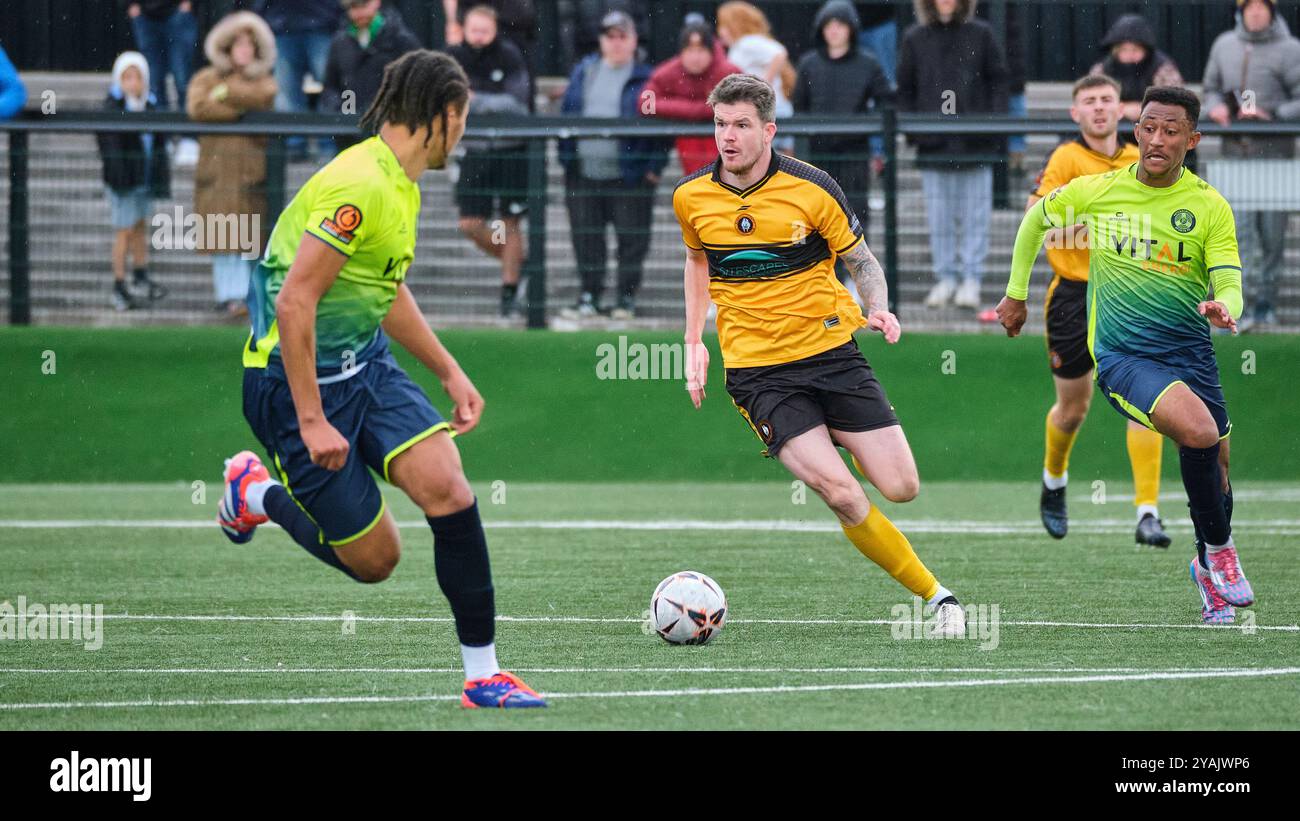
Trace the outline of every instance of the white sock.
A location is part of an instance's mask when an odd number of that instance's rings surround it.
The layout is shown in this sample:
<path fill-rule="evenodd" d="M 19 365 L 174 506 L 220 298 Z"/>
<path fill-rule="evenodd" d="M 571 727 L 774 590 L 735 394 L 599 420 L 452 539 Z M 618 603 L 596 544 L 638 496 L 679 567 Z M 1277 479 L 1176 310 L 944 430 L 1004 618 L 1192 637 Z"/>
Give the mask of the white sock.
<path fill-rule="evenodd" d="M 1209 554 L 1213 554 L 1224 550 L 1234 546 L 1233 538 L 1229 537 L 1228 541 L 1222 545 L 1206 545 L 1206 552 Z"/>
<path fill-rule="evenodd" d="M 263 503 L 265 494 L 269 488 L 280 484 L 273 480 L 269 479 L 260 482 L 250 483 L 245 490 L 245 501 L 250 511 L 257 515 L 267 515 Z"/>
<path fill-rule="evenodd" d="M 940 585 L 937 591 L 927 602 L 927 606 L 932 607 L 937 606 L 939 602 L 943 601 L 944 599 L 953 595 L 946 587 Z"/>
<path fill-rule="evenodd" d="M 462 655 L 466 680 L 472 680 L 486 678 L 496 674 L 500 671 L 495 652 L 495 643 L 491 643 L 480 647 L 474 647 L 461 644 L 460 647 Z"/>
<path fill-rule="evenodd" d="M 1068 483 L 1068 470 L 1059 477 L 1052 476 L 1045 467 L 1043 474 L 1043 483 L 1048 489 L 1055 490 L 1066 487 Z"/>
<path fill-rule="evenodd" d="M 1139 522 L 1148 514 L 1149 514 L 1158 519 L 1159 518 L 1157 505 L 1148 504 L 1142 504 L 1137 507 L 1137 519 Z"/>

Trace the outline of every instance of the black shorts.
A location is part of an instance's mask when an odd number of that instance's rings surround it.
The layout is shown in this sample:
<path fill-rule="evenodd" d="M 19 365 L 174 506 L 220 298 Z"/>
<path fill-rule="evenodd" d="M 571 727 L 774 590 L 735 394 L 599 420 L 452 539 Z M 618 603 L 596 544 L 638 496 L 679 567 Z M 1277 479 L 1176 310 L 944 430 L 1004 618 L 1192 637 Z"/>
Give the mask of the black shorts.
<path fill-rule="evenodd" d="M 882 387 L 853 339 L 841 346 L 803 359 L 777 365 L 726 370 L 726 388 L 737 408 L 766 447 L 765 456 L 775 456 L 786 441 L 820 425 L 847 432 L 867 431 L 897 425 L 899 421 Z"/>
<path fill-rule="evenodd" d="M 527 209 L 528 159 L 522 148 L 499 151 L 468 151 L 461 161 L 458 180 L 455 187 L 455 199 L 460 216 L 490 219 L 497 215 L 504 217 L 519 217 L 524 215 Z"/>
<path fill-rule="evenodd" d="M 1079 378 L 1089 373 L 1095 365 L 1088 347 L 1088 326 L 1087 283 L 1068 279 L 1057 276 L 1049 287 L 1045 308 L 1046 322 L 1046 340 L 1050 367 L 1055 376 L 1065 379 Z"/>

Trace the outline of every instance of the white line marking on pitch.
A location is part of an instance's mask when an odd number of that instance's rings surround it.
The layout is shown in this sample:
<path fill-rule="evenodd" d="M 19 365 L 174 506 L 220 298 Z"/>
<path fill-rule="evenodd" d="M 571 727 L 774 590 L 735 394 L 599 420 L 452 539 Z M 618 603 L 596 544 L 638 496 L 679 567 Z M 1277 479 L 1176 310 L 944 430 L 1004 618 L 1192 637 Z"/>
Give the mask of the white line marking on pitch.
<path fill-rule="evenodd" d="M 484 523 L 486 529 L 514 530 L 523 529 L 584 531 L 597 530 L 653 531 L 754 531 L 820 533 L 839 533 L 841 528 L 833 521 L 764 520 L 519 520 L 489 521 Z M 0 521 L 0 529 L 67 529 L 90 528 L 172 529 L 216 529 L 211 520 L 178 519 L 9 519 Z M 917 533 L 940 534 L 1033 535 L 1042 533 L 1041 523 L 1035 521 L 1007 522 L 984 520 L 899 520 L 895 522 L 901 530 Z M 1129 518 L 1073 521 L 1072 528 L 1077 532 L 1105 535 L 1132 531 L 1133 523 Z M 1241 520 L 1233 523 L 1238 527 L 1267 529 L 1274 535 L 1300 535 L 1300 519 L 1269 519 L 1265 520 Z M 402 529 L 427 529 L 427 522 L 403 521 L 397 524 Z M 272 522 L 262 527 L 274 527 Z"/>
<path fill-rule="evenodd" d="M 999 679 L 972 679 L 949 681 L 923 680 L 810 685 L 785 685 L 761 687 L 691 688 L 594 692 L 541 692 L 547 699 L 584 698 L 654 698 L 692 696 L 749 695 L 845 691 L 1069 684 L 1105 683 L 1222 678 L 1246 678 L 1300 675 L 1300 667 L 1148 673 L 1124 675 L 1109 674 Z M 122 701 L 0 703 L 0 710 L 65 709 L 89 708 L 96 709 L 202 706 L 263 706 L 383 703 L 438 702 L 459 700 L 459 695 L 433 695 L 385 696 L 333 696 L 253 699 L 179 699 Z"/>
<path fill-rule="evenodd" d="M 136 621 L 221 622 L 312 622 L 340 623 L 344 621 L 382 623 L 452 623 L 452 617 L 426 616 L 351 616 L 347 618 L 334 615 L 203 615 L 135 614 L 104 614 L 104 620 Z M 1208 630 L 1300 632 L 1300 625 L 1232 625 L 1188 623 L 1184 624 L 1138 623 L 1090 623 L 1032 620 L 1001 620 L 999 626 L 1047 627 L 1089 629 L 1195 629 Z M 727 624 L 864 626 L 891 626 L 897 624 L 916 624 L 912 621 L 884 619 L 849 619 L 827 618 L 789 619 L 731 618 Z M 541 616 L 519 616 L 497 615 L 497 622 L 549 623 L 642 624 L 644 619 L 625 617 Z M 43 616 L 28 614 L 27 619 L 37 619 Z"/>
<path fill-rule="evenodd" d="M 1215 672 L 1231 672 L 1274 668 L 1219 667 L 1215 668 L 1175 668 L 1159 669 L 1124 667 L 1074 667 L 1062 668 L 1040 667 L 950 667 L 637 667 L 512 667 L 512 672 L 534 674 L 612 674 L 616 673 L 687 674 L 825 674 L 870 673 L 954 674 L 961 673 L 1058 673 L 1065 674 L 1098 673 Z M 443 667 L 388 668 L 376 667 L 346 668 L 309 668 L 263 667 L 252 668 L 0 668 L 0 674 L 126 674 L 130 675 L 259 674 L 463 674 L 463 667 Z"/>

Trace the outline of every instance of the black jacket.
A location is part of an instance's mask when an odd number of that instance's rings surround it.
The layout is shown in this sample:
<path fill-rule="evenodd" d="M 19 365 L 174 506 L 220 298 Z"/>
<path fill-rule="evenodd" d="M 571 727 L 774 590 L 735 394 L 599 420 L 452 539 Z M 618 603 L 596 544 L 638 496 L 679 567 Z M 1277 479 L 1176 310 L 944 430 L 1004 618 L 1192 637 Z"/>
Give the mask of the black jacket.
<path fill-rule="evenodd" d="M 364 49 L 348 24 L 335 34 L 331 43 L 325 75 L 322 81 L 323 89 L 318 105 L 318 111 L 329 113 L 341 113 L 342 93 L 349 90 L 355 94 L 355 113 L 359 115 L 365 112 L 377 94 L 386 64 L 411 51 L 421 49 L 420 43 L 408 29 L 395 9 L 385 8 L 382 13 L 383 25 Z"/>
<path fill-rule="evenodd" d="M 165 134 L 153 133 L 148 174 L 146 174 L 146 156 L 142 134 L 138 132 L 103 132 L 95 134 L 103 165 L 103 179 L 106 186 L 119 193 L 123 193 L 148 183 L 150 195 L 155 198 L 166 198 L 170 196 L 170 173 Z M 104 110 L 121 112 L 125 111 L 125 99 L 110 92 L 103 105 Z M 152 111 L 158 110 L 151 97 L 146 110 Z"/>
<path fill-rule="evenodd" d="M 484 48 L 476 49 L 464 43 L 447 49 L 447 53 L 459 62 L 467 75 L 473 95 L 468 106 L 470 115 L 491 114 L 507 114 L 528 115 L 531 95 L 531 79 L 526 62 L 518 47 L 509 39 L 499 36 Z M 480 151 L 492 148 L 513 148 L 524 144 L 517 141 L 491 141 L 484 139 L 472 138 L 461 140 L 467 151 Z"/>
<path fill-rule="evenodd" d="M 825 115 L 841 115 L 864 114 L 875 108 L 894 105 L 896 92 L 875 56 L 856 48 L 859 20 L 852 4 L 843 0 L 831 0 L 824 4 L 814 18 L 814 37 L 817 47 L 801 56 L 796 66 L 797 79 L 791 94 L 791 102 L 795 112 Z M 820 31 L 831 18 L 843 20 L 852 30 L 849 52 L 839 58 L 831 59 Z M 816 155 L 839 151 L 863 151 L 867 140 L 863 137 L 837 135 L 811 138 L 811 149 Z"/>
<path fill-rule="evenodd" d="M 901 111 L 917 113 L 970 114 L 1006 113 L 1008 106 L 1008 74 L 1004 56 L 988 24 L 975 19 L 955 20 L 948 23 L 915 24 L 905 33 L 900 44 L 898 68 L 898 106 Z M 924 135 L 908 138 L 918 151 L 918 163 L 987 162 L 1004 151 L 1005 139 L 997 137 Z"/>

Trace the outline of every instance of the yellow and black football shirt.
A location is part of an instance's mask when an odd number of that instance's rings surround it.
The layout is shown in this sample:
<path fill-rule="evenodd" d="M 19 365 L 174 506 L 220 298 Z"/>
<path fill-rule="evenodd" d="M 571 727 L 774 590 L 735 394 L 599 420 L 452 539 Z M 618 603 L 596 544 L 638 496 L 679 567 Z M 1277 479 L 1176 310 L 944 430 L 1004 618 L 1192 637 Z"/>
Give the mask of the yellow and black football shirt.
<path fill-rule="evenodd" d="M 1042 198 L 1074 179 L 1079 177 L 1102 173 L 1127 167 L 1140 159 L 1139 148 L 1133 144 L 1122 144 L 1115 155 L 1107 156 L 1091 149 L 1080 135 L 1071 140 L 1062 143 L 1053 152 L 1037 180 L 1033 195 Z M 1047 258 L 1055 274 L 1066 279 L 1084 282 L 1088 281 L 1089 263 L 1089 250 L 1085 248 L 1056 248 L 1048 247 Z"/>
<path fill-rule="evenodd" d="M 721 181 L 721 159 L 678 182 L 672 201 L 685 244 L 693 250 L 703 250 L 708 259 L 711 298 L 717 306 L 717 325 L 725 367 L 732 368 L 767 366 L 799 360 L 844 344 L 867 322 L 857 304 L 835 275 L 835 260 L 862 241 L 864 231 L 838 184 L 824 171 L 774 151 L 767 175 L 743 191 Z"/>

